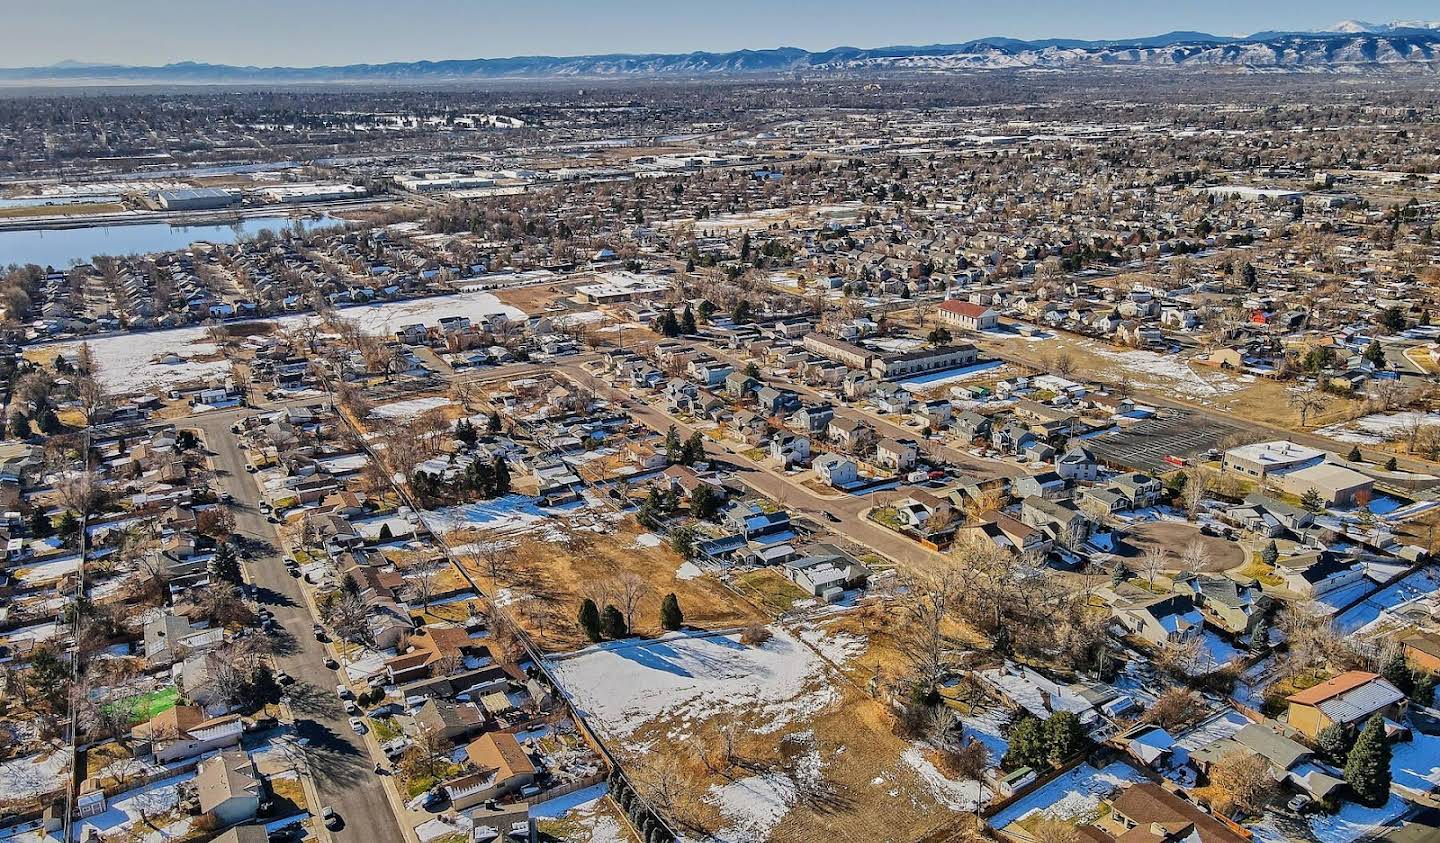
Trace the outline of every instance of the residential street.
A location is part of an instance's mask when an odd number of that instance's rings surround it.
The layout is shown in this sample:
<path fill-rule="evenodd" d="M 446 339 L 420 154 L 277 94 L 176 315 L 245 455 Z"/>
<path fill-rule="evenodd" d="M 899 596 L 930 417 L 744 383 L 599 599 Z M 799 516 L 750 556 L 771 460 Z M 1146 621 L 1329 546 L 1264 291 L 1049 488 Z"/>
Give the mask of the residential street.
<path fill-rule="evenodd" d="M 314 621 L 300 591 L 299 581 L 287 575 L 282 563 L 282 550 L 276 530 L 258 511 L 259 495 L 257 485 L 244 469 L 244 457 L 237 440 L 228 427 L 239 418 L 257 412 L 252 407 L 207 413 L 185 419 L 183 423 L 199 428 L 213 457 L 220 487 L 234 497 L 233 508 L 237 533 L 252 543 L 263 542 L 274 550 L 252 553 L 246 567 L 249 578 L 257 586 L 259 602 L 270 609 L 283 632 L 276 634 L 276 665 L 298 681 L 287 689 L 296 721 L 297 734 L 310 740 L 304 756 L 323 805 L 333 806 L 343 821 L 343 827 L 330 835 L 337 841 L 398 841 L 403 839 L 380 780 L 373 772 L 363 739 L 350 729 L 348 719 L 335 694 L 336 674 L 323 665 L 324 649 L 310 632 Z"/>

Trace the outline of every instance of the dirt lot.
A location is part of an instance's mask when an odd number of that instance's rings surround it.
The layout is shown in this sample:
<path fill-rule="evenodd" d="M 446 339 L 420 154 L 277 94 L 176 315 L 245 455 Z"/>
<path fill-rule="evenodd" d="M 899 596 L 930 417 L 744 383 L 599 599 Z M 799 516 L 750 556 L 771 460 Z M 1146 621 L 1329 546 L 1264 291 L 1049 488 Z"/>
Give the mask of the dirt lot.
<path fill-rule="evenodd" d="M 589 645 L 574 620 L 583 597 L 592 597 L 602 609 L 607 602 L 623 609 L 622 576 L 631 575 L 644 585 L 634 605 L 633 620 L 636 632 L 644 635 L 659 634 L 659 607 L 665 594 L 675 592 L 687 625 L 708 628 L 724 628 L 765 621 L 765 615 L 710 578 L 677 576 L 685 561 L 673 550 L 628 518 L 607 535 L 580 531 L 562 540 L 548 541 L 538 535 L 519 538 L 507 549 L 498 584 L 490 578 L 489 566 L 480 554 L 463 555 L 464 564 L 485 592 L 510 609 L 543 648 L 556 653 Z M 485 535 L 475 530 L 449 536 L 453 547 L 485 542 Z"/>
<path fill-rule="evenodd" d="M 1131 528 L 1131 534 L 1117 551 L 1128 563 L 1137 560 L 1153 547 L 1158 547 L 1164 550 L 1170 558 L 1178 562 L 1180 555 L 1188 545 L 1197 540 L 1203 544 L 1207 552 L 1207 563 L 1200 567 L 1200 572 L 1213 573 L 1227 570 L 1245 562 L 1245 552 L 1240 545 L 1222 538 L 1202 535 L 1194 525 L 1172 521 L 1152 521 L 1139 524 Z"/>

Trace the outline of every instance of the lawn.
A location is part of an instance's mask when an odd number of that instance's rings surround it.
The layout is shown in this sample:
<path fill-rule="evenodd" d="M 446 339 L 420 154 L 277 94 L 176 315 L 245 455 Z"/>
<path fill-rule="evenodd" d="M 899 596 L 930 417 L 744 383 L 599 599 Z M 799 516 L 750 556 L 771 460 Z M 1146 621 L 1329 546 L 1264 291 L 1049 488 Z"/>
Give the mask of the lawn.
<path fill-rule="evenodd" d="M 129 708 L 132 722 L 141 722 L 146 721 L 174 707 L 178 702 L 180 695 L 177 687 L 169 686 L 112 703 L 105 708 Z"/>
<path fill-rule="evenodd" d="M 804 590 L 787 579 L 773 568 L 762 568 L 738 576 L 735 580 L 735 585 L 744 593 L 759 603 L 776 611 L 782 613 L 790 610 L 795 602 L 810 597 Z"/>
<path fill-rule="evenodd" d="M 382 744 L 399 737 L 403 734 L 403 729 L 394 717 L 385 718 L 370 718 L 369 722 L 373 730 L 376 740 Z"/>

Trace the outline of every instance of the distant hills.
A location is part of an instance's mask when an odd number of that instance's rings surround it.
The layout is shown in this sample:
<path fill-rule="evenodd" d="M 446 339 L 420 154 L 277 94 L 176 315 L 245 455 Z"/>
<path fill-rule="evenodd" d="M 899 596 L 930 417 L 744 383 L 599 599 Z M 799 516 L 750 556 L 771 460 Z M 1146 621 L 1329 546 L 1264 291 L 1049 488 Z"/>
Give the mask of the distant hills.
<path fill-rule="evenodd" d="M 1239 38 L 1179 30 L 1154 36 L 1107 40 L 982 38 L 956 44 L 868 48 L 840 47 L 818 52 L 789 47 L 725 52 L 535 56 L 313 67 L 253 67 L 186 62 L 146 67 L 67 61 L 45 67 L 0 69 L 0 84 L 180 84 L 437 83 L 510 78 L 550 78 L 873 75 L 996 70 L 1071 70 L 1093 68 L 1222 69 L 1255 72 L 1364 73 L 1440 71 L 1440 21 L 1399 21 L 1382 24 L 1347 19 L 1319 32 L 1263 32 Z"/>

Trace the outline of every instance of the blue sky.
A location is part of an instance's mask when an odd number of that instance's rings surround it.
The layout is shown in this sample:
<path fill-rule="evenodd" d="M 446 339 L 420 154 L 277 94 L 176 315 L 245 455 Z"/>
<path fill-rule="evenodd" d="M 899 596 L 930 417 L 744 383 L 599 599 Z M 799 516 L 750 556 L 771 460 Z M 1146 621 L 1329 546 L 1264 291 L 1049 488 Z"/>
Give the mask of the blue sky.
<path fill-rule="evenodd" d="M 638 0 L 167 0 L 0 0 L 9 9 L 3 66 L 43 65 L 66 59 L 142 64 L 192 60 L 232 64 L 309 65 L 544 54 L 566 55 L 613 52 L 679 52 L 791 46 L 813 49 L 958 42 L 982 36 L 1118 38 L 1185 29 L 1237 35 L 1268 29 L 1317 29 L 1351 17 L 1376 21 L 1440 18 L 1440 5 L 1433 0 L 1337 2 L 1330 0 L 1008 0 Z"/>

